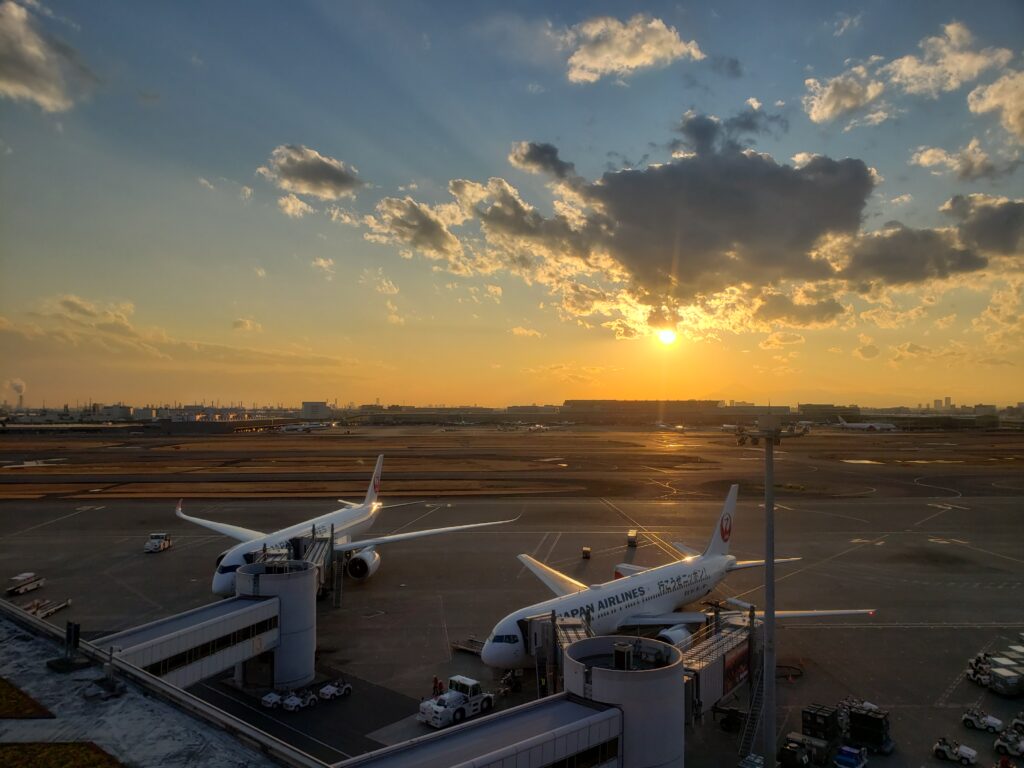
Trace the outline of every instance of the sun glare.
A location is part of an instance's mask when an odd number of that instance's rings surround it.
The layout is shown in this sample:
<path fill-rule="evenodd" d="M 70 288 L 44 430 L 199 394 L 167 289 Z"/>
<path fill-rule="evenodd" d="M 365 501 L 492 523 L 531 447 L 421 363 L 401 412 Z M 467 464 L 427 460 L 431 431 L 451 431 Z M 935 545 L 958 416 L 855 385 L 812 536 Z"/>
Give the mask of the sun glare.
<path fill-rule="evenodd" d="M 662 329 L 657 332 L 657 336 L 661 343 L 668 345 L 672 344 L 676 340 L 677 336 L 676 332 L 672 329 Z"/>

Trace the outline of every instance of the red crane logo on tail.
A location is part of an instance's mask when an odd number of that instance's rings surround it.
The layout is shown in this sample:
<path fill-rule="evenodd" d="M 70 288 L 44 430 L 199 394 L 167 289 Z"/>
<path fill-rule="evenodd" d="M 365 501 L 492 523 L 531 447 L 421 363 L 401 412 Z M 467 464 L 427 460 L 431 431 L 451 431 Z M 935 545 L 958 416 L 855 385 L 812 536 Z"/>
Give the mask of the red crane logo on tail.
<path fill-rule="evenodd" d="M 731 534 L 732 524 L 732 519 L 731 514 L 727 513 L 722 518 L 720 524 L 720 534 L 723 542 L 728 542 Z"/>

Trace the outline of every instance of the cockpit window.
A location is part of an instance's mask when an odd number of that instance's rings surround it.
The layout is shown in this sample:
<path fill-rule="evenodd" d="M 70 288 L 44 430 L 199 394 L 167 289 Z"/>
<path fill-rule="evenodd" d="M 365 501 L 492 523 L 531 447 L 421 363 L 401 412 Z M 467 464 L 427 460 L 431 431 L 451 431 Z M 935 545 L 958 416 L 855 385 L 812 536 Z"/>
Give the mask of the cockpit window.
<path fill-rule="evenodd" d="M 494 643 L 502 643 L 515 644 L 519 642 L 519 636 L 514 634 L 510 634 L 508 635 L 496 635 L 492 638 Z"/>
<path fill-rule="evenodd" d="M 220 574 L 234 573 L 240 567 L 239 564 L 232 564 L 228 565 L 222 565 L 217 568 L 217 573 Z"/>

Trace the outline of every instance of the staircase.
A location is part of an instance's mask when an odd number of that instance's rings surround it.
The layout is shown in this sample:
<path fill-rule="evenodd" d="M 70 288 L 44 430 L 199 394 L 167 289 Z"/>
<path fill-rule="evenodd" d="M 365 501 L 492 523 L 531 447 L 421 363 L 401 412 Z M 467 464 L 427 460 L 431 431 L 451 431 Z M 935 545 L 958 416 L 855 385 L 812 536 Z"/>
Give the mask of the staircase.
<path fill-rule="evenodd" d="M 742 757 L 750 754 L 760 721 L 763 701 L 764 673 L 763 666 L 755 672 L 755 681 L 738 753 Z"/>

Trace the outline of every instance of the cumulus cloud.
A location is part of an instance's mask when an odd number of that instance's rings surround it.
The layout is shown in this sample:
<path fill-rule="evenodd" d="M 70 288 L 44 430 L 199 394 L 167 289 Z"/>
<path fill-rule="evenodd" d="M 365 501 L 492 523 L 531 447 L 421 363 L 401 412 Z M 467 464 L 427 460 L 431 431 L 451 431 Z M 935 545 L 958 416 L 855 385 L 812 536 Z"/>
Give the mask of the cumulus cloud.
<path fill-rule="evenodd" d="M 894 205 L 904 205 L 910 203 L 913 199 L 912 194 L 908 193 L 904 193 L 893 197 L 889 201 Z"/>
<path fill-rule="evenodd" d="M 1019 160 L 1000 165 L 995 164 L 981 147 L 978 138 L 972 138 L 966 146 L 952 154 L 940 148 L 920 146 L 911 157 L 910 164 L 928 168 L 943 168 L 954 173 L 961 180 L 972 181 L 984 178 L 996 178 L 1013 172 L 1019 164 Z"/>
<path fill-rule="evenodd" d="M 863 360 L 868 360 L 876 358 L 880 353 L 879 347 L 871 343 L 869 339 L 853 350 L 853 354 L 857 357 Z"/>
<path fill-rule="evenodd" d="M 366 216 L 365 221 L 370 231 L 364 234 L 365 239 L 373 242 L 398 245 L 412 248 L 432 258 L 454 258 L 463 251 L 459 240 L 449 231 L 442 213 L 407 196 L 403 198 L 385 198 L 376 205 L 376 216 Z"/>
<path fill-rule="evenodd" d="M 204 177 L 198 177 L 197 181 L 198 181 L 199 185 L 206 189 L 213 191 L 215 188 L 213 184 Z"/>
<path fill-rule="evenodd" d="M 777 331 L 770 334 L 757 345 L 762 349 L 766 350 L 773 349 L 780 349 L 788 345 L 801 344 L 805 343 L 805 337 L 798 333 L 781 331 Z"/>
<path fill-rule="evenodd" d="M 285 191 L 312 196 L 324 200 L 334 200 L 344 197 L 352 197 L 365 182 L 358 178 L 356 169 L 335 158 L 322 155 L 317 151 L 302 145 L 280 145 L 273 150 L 267 164 L 258 168 L 257 172 Z"/>
<path fill-rule="evenodd" d="M 519 142 L 514 145 L 508 157 L 509 162 L 516 167 L 529 172 L 546 174 L 560 180 L 570 179 L 576 176 L 574 163 L 562 161 L 559 157 L 557 148 L 547 143 Z"/>
<path fill-rule="evenodd" d="M 843 35 L 848 31 L 858 28 L 860 25 L 862 17 L 862 13 L 852 16 L 846 13 L 838 13 L 836 19 L 833 34 L 836 38 Z"/>
<path fill-rule="evenodd" d="M 6 0 L 0 4 L 0 97 L 33 103 L 46 112 L 54 113 L 67 111 L 96 84 L 97 78 L 81 60 L 77 52 L 67 44 L 51 38 L 42 31 L 37 21 L 25 6 Z"/>
<path fill-rule="evenodd" d="M 906 285 L 947 278 L 958 273 L 974 272 L 987 266 L 988 260 L 971 249 L 959 247 L 949 232 L 939 230 L 915 229 L 896 224 L 880 231 L 862 235 L 854 240 L 849 252 L 849 261 L 839 274 L 865 292 L 871 284 L 876 282 L 888 285 Z"/>
<path fill-rule="evenodd" d="M 995 111 L 999 112 L 1001 125 L 1018 143 L 1024 143 L 1024 72 L 1009 71 L 993 83 L 975 88 L 968 96 L 968 105 L 971 112 L 978 114 Z"/>
<path fill-rule="evenodd" d="M 251 187 L 243 185 L 239 191 L 239 195 L 240 199 L 247 202 L 252 199 L 253 194 L 253 190 Z"/>
<path fill-rule="evenodd" d="M 511 334 L 519 337 L 532 338 L 539 338 L 544 334 L 534 329 L 521 326 L 516 326 L 509 330 Z"/>
<path fill-rule="evenodd" d="M 364 223 L 354 214 L 338 206 L 330 206 L 325 210 L 332 222 L 358 228 Z"/>
<path fill-rule="evenodd" d="M 364 269 L 360 281 L 364 284 L 371 285 L 376 292 L 386 295 L 395 295 L 399 293 L 399 289 L 394 282 L 385 276 L 382 267 L 376 270 Z"/>
<path fill-rule="evenodd" d="M 1024 200 L 1017 200 L 980 194 L 956 195 L 943 205 L 941 210 L 957 220 L 960 237 L 966 244 L 994 254 L 1007 255 L 1024 254 Z"/>
<path fill-rule="evenodd" d="M 568 62 L 568 80 L 575 83 L 592 83 L 609 74 L 623 79 L 639 70 L 665 66 L 681 58 L 700 60 L 706 57 L 695 41 L 684 42 L 674 27 L 667 26 L 662 20 L 638 13 L 625 22 L 611 17 L 597 17 L 589 19 L 571 28 L 566 35 L 565 41 L 573 50 Z"/>
<path fill-rule="evenodd" d="M 999 69 L 1006 66 L 1013 57 L 1011 50 L 992 48 L 973 50 L 973 35 L 962 22 L 952 22 L 943 26 L 943 33 L 939 36 L 924 38 L 919 44 L 923 56 L 909 55 L 896 59 L 880 68 L 880 73 L 887 76 L 892 84 L 907 93 L 937 97 L 940 93 L 954 90 L 966 83 L 975 80 L 985 71 L 992 68 Z"/>
<path fill-rule="evenodd" d="M 315 209 L 292 193 L 288 195 L 278 198 L 277 204 L 281 211 L 290 218 L 299 219 L 310 213 L 315 213 Z"/>
<path fill-rule="evenodd" d="M 802 100 L 805 112 L 812 121 L 819 124 L 831 122 L 840 117 L 859 111 L 880 98 L 885 90 L 885 83 L 874 78 L 864 64 L 852 68 L 846 72 L 823 82 L 815 78 L 809 78 L 804 81 L 807 91 Z M 883 110 L 876 110 L 876 124 L 886 118 L 889 114 Z"/>
<path fill-rule="evenodd" d="M 388 323 L 395 325 L 404 325 L 406 321 L 404 317 L 400 314 L 399 309 L 395 303 L 388 299 L 385 303 L 388 313 L 386 318 Z"/>
<path fill-rule="evenodd" d="M 311 261 L 311 265 L 313 268 L 319 271 L 324 275 L 325 279 L 329 281 L 333 280 L 335 269 L 334 260 L 329 257 L 317 257 Z"/>
<path fill-rule="evenodd" d="M 782 323 L 790 325 L 808 327 L 830 325 L 848 310 L 834 297 L 828 297 L 816 300 L 797 302 L 791 297 L 780 293 L 769 293 L 762 296 L 754 313 L 755 318 L 768 323 Z"/>
<path fill-rule="evenodd" d="M 262 325 L 251 317 L 242 317 L 234 320 L 232 324 L 232 329 L 246 332 L 262 332 Z"/>
<path fill-rule="evenodd" d="M 266 270 L 261 266 L 257 266 L 253 268 L 255 273 L 258 278 L 265 278 L 267 274 Z"/>

